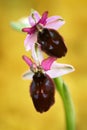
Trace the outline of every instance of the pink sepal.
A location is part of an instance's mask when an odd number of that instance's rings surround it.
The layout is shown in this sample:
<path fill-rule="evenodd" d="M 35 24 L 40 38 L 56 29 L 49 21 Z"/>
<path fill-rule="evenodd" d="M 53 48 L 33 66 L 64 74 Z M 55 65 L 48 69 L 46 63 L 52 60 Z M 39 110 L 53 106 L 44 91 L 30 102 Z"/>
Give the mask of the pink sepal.
<path fill-rule="evenodd" d="M 23 60 L 27 63 L 27 65 L 31 67 L 33 63 L 31 59 L 24 55 L 22 56 Z"/>
<path fill-rule="evenodd" d="M 48 58 L 42 61 L 41 64 L 42 67 L 45 71 L 50 70 L 51 66 L 56 59 L 55 57 L 48 57 Z"/>
<path fill-rule="evenodd" d="M 62 17 L 58 16 L 52 16 L 48 18 L 47 18 L 46 22 L 47 20 L 45 27 L 47 28 L 51 28 L 56 30 L 60 28 L 65 22 Z"/>

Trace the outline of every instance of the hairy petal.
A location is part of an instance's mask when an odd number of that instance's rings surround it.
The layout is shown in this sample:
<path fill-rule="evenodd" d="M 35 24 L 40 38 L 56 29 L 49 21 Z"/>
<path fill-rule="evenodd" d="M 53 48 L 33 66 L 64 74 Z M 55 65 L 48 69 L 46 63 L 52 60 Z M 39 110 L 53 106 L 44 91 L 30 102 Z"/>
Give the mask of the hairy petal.
<path fill-rule="evenodd" d="M 48 18 L 47 17 L 47 22 L 45 26 L 47 28 L 49 28 L 56 29 L 56 30 L 60 28 L 65 22 L 62 17 L 58 16 L 52 16 Z"/>
<path fill-rule="evenodd" d="M 52 65 L 50 70 L 46 71 L 46 72 L 51 78 L 55 78 L 69 73 L 74 71 L 75 70 L 73 66 L 66 64 L 62 64 L 54 62 Z"/>
<path fill-rule="evenodd" d="M 38 24 L 38 20 L 39 21 L 41 17 L 39 13 L 36 11 L 34 11 L 34 13 L 33 11 L 29 17 L 29 22 L 31 26 L 34 26 L 37 22 Z"/>
<path fill-rule="evenodd" d="M 28 34 L 24 42 L 24 44 L 26 51 L 30 51 L 28 50 L 32 49 L 33 44 L 37 41 L 37 37 L 36 33 L 34 34 L 30 34 L 32 35 Z"/>
<path fill-rule="evenodd" d="M 29 70 L 25 72 L 22 76 L 23 79 L 28 80 L 30 79 L 31 80 L 34 74 L 31 70 Z"/>
<path fill-rule="evenodd" d="M 31 67 L 33 63 L 31 59 L 24 55 L 22 56 L 23 60 L 27 63 L 27 65 Z"/>
<path fill-rule="evenodd" d="M 45 71 L 50 70 L 53 63 L 56 59 L 55 57 L 49 57 L 45 59 L 44 59 L 41 64 L 42 67 Z"/>

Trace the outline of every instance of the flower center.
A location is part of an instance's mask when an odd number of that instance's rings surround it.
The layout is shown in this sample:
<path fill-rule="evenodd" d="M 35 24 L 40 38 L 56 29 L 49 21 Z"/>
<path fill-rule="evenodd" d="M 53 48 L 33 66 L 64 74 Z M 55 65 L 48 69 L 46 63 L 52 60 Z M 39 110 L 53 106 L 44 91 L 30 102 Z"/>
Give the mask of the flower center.
<path fill-rule="evenodd" d="M 30 68 L 33 73 L 39 72 L 43 72 L 43 69 L 41 65 L 37 65 L 34 63 L 33 63 Z"/>
<path fill-rule="evenodd" d="M 38 31 L 38 32 L 42 32 L 43 28 L 42 23 L 41 25 L 40 23 L 36 25 L 36 27 Z"/>

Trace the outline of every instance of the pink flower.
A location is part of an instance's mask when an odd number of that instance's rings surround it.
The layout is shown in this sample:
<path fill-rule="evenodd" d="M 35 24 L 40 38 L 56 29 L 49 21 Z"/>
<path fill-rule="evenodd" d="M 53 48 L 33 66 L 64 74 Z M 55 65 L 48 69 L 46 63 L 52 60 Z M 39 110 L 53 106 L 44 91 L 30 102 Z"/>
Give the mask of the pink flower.
<path fill-rule="evenodd" d="M 30 16 L 28 18 L 29 23 L 29 27 L 23 28 L 22 30 L 23 32 L 27 32 L 28 34 L 24 42 L 25 47 L 27 51 L 31 49 L 33 44 L 37 42 L 37 36 L 38 26 L 40 29 L 40 26 L 44 28 L 55 29 L 56 30 L 60 28 L 65 22 L 60 16 L 52 16 L 48 18 L 48 12 L 47 11 L 42 14 L 42 15 L 41 17 L 37 11 L 33 11 L 35 12 L 32 12 Z M 23 21 L 25 21 L 24 19 Z"/>
<path fill-rule="evenodd" d="M 34 43 L 32 56 L 34 60 L 33 62 L 31 59 L 24 55 L 23 58 L 24 61 L 26 62 L 30 69 L 24 74 L 23 73 L 23 78 L 26 79 L 32 79 L 32 81 L 30 85 L 30 93 L 34 106 L 37 111 L 41 113 L 44 112 L 48 111 L 50 107 L 54 104 L 55 100 L 54 95 L 55 97 L 55 85 L 52 79 L 53 78 L 58 77 L 71 72 L 75 70 L 74 69 L 71 65 L 64 64 L 60 64 L 54 61 L 57 59 L 53 57 L 49 57 L 45 59 L 44 60 L 40 49 L 38 46 L 38 44 L 35 44 Z"/>

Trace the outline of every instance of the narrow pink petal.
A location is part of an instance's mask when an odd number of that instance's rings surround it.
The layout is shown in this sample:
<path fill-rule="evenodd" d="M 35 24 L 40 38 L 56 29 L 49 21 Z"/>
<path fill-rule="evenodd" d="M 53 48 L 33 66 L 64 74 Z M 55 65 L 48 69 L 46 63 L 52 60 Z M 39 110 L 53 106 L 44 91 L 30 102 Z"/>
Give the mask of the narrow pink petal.
<path fill-rule="evenodd" d="M 31 67 L 33 63 L 31 59 L 24 55 L 22 56 L 23 60 L 27 63 L 27 65 Z"/>
<path fill-rule="evenodd" d="M 22 28 L 23 33 L 24 32 L 27 32 L 28 34 L 32 34 L 36 31 L 36 27 L 34 26 L 32 27 L 28 28 L 30 27 L 24 28 Z"/>
<path fill-rule="evenodd" d="M 34 26 L 37 22 L 38 24 L 38 22 L 40 19 L 40 14 L 36 11 L 35 11 L 32 13 L 31 14 L 29 17 L 29 22 L 31 26 Z"/>
<path fill-rule="evenodd" d="M 30 51 L 28 50 L 32 49 L 33 44 L 37 41 L 37 34 L 35 33 L 30 35 L 28 34 L 24 42 L 24 44 L 26 51 Z"/>
<path fill-rule="evenodd" d="M 25 72 L 22 76 L 23 79 L 25 80 L 29 80 L 30 79 L 31 80 L 34 74 L 31 70 L 29 70 Z"/>
<path fill-rule="evenodd" d="M 50 70 L 46 71 L 46 72 L 51 78 L 55 78 L 72 72 L 75 70 L 73 66 L 66 64 L 61 64 L 54 62 L 52 65 Z"/>
<path fill-rule="evenodd" d="M 57 16 L 53 16 L 48 18 L 47 17 L 47 22 L 45 26 L 45 27 L 49 28 L 56 29 L 56 30 L 60 28 L 65 22 L 62 18 L 63 17 Z"/>
<path fill-rule="evenodd" d="M 23 32 L 27 32 L 27 34 L 30 30 L 30 28 L 26 27 L 28 28 L 23 28 L 22 30 Z"/>
<path fill-rule="evenodd" d="M 55 57 L 48 57 L 48 58 L 42 61 L 41 65 L 42 67 L 45 71 L 50 70 L 51 67 L 53 63 L 56 59 Z"/>
<path fill-rule="evenodd" d="M 46 20 L 48 15 L 48 11 L 45 11 L 42 15 L 42 16 L 39 22 L 40 23 L 44 25 L 46 24 Z"/>

